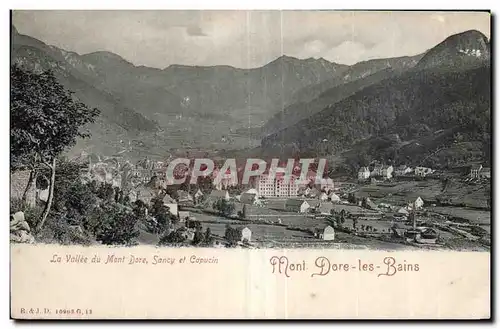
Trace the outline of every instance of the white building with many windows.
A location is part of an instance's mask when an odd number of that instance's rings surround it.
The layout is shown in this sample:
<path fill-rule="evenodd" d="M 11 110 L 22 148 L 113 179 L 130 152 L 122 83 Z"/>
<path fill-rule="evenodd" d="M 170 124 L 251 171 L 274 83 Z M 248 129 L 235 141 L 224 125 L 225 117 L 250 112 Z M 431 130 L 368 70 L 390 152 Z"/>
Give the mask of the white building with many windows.
<path fill-rule="evenodd" d="M 256 180 L 256 184 L 255 188 L 257 191 L 259 196 L 264 197 L 298 197 L 298 192 L 299 186 L 297 181 L 297 177 L 292 175 L 287 181 L 284 176 L 278 173 L 274 179 L 272 179 L 267 175 L 262 175 Z"/>

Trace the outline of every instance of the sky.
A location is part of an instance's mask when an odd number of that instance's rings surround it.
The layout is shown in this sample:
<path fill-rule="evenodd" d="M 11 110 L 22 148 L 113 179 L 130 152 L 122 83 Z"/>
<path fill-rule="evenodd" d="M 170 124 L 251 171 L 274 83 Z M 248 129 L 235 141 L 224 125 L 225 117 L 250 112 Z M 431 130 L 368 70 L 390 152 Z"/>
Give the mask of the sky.
<path fill-rule="evenodd" d="M 490 13 L 468 12 L 363 12 L 341 11 L 143 11 L 13 11 L 12 22 L 20 33 L 34 37 L 52 45 L 81 54 L 104 50 L 113 52 L 136 65 L 164 68 L 172 64 L 209 66 L 214 65 L 227 65 L 243 68 L 249 68 L 262 66 L 282 55 L 300 58 L 323 58 L 333 62 L 350 65 L 368 59 L 417 55 L 436 45 L 450 35 L 473 29 L 477 30 L 490 37 Z"/>

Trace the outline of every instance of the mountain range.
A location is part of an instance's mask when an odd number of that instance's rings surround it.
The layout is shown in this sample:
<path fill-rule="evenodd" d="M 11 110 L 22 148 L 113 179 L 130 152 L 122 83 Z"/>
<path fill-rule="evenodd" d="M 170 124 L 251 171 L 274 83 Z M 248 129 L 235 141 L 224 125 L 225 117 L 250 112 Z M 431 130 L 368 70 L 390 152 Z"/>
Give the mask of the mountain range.
<path fill-rule="evenodd" d="M 487 38 L 478 31 L 467 31 L 451 36 L 425 53 L 415 58 L 414 64 L 398 71 L 380 71 L 356 82 L 357 88 L 350 83 L 329 89 L 316 98 L 301 107 L 311 113 L 300 120 L 263 138 L 262 146 L 267 152 L 284 153 L 305 153 L 344 154 L 344 161 L 366 165 L 372 159 L 391 161 L 398 163 L 425 164 L 436 167 L 461 165 L 473 161 L 490 161 L 491 125 L 491 82 L 490 47 Z M 344 97 L 337 97 L 337 93 L 343 93 Z"/>
<path fill-rule="evenodd" d="M 79 54 L 56 47 L 22 34 L 12 27 L 11 40 L 11 62 L 33 70 L 52 69 L 61 83 L 74 92 L 76 97 L 89 106 L 100 108 L 100 119 L 91 128 L 93 139 L 81 141 L 71 152 L 75 154 L 82 150 L 108 155 L 125 154 L 131 158 L 147 156 L 160 157 L 187 150 L 202 150 L 210 152 L 244 149 L 265 153 L 276 152 L 282 154 L 319 152 L 348 153 L 372 140 L 397 135 L 398 145 L 390 144 L 390 149 L 400 150 L 436 131 L 452 129 L 452 136 L 462 133 L 468 141 L 480 140 L 479 134 L 489 134 L 489 126 L 470 134 L 462 122 L 469 114 L 482 113 L 475 119 L 481 122 L 489 118 L 490 48 L 487 38 L 478 31 L 467 31 L 450 37 L 424 53 L 414 56 L 371 60 L 348 66 L 330 62 L 324 59 L 298 59 L 284 55 L 260 68 L 244 69 L 227 66 L 208 67 L 175 65 L 162 69 L 134 65 L 118 55 L 107 51 Z M 443 113 L 453 114 L 459 111 L 461 116 L 451 123 L 442 117 Z"/>

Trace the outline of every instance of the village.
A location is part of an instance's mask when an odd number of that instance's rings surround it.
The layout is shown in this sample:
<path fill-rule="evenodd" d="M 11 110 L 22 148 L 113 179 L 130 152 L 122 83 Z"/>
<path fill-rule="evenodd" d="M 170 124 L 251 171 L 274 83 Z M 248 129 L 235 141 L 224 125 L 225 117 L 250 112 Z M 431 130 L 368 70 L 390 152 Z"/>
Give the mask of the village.
<path fill-rule="evenodd" d="M 356 176 L 336 180 L 326 177 L 318 181 L 313 170 L 307 171 L 307 183 L 300 182 L 294 174 L 288 181 L 280 174 L 270 178 L 268 172 L 256 177 L 246 186 L 237 185 L 226 178 L 215 184 L 211 178 L 217 174 L 217 170 L 201 184 L 191 184 L 171 185 L 165 173 L 166 162 L 154 161 L 146 158 L 134 164 L 115 158 L 100 159 L 94 156 L 84 156 L 77 159 L 83 163 L 80 176 L 83 182 L 110 186 L 132 205 L 139 200 L 148 205 L 159 198 L 172 216 L 178 219 L 176 226 L 170 229 L 181 229 L 186 241 L 192 241 L 196 230 L 208 228 L 213 239 L 213 247 L 224 247 L 228 245 L 228 230 L 234 230 L 231 245 L 245 248 L 286 247 L 378 248 L 387 249 L 412 248 L 445 248 L 458 249 L 467 248 L 488 249 L 490 245 L 489 181 L 491 177 L 491 170 L 480 165 L 474 165 L 460 172 L 441 172 L 431 168 L 387 165 L 376 163 L 360 168 Z M 141 230 L 140 243 L 157 244 L 159 237 Z M 43 200 L 47 198 L 47 190 L 36 190 L 36 199 Z M 466 193 L 470 200 L 460 198 L 463 189 L 471 189 Z M 184 175 L 190 169 L 184 168 Z"/>

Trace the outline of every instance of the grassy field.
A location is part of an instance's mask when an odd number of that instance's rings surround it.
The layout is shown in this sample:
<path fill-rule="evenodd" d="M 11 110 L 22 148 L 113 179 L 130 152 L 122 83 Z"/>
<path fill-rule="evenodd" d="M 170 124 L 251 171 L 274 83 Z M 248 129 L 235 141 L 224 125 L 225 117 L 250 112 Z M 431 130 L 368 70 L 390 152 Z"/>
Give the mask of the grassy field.
<path fill-rule="evenodd" d="M 472 224 L 487 225 L 491 225 L 491 212 L 487 211 L 467 208 L 457 207 L 431 207 L 430 211 L 445 215 L 449 215 L 455 217 L 465 219 Z"/>
<path fill-rule="evenodd" d="M 392 183 L 380 183 L 376 185 L 362 185 L 356 194 L 358 198 L 369 197 L 378 203 L 383 202 L 402 206 L 420 197 L 429 203 L 436 203 L 437 198 L 448 199 L 455 205 L 464 205 L 472 207 L 487 207 L 490 196 L 490 184 L 481 183 L 476 185 L 462 181 L 462 178 L 455 177 L 446 183 L 438 179 L 430 179 L 419 181 L 400 181 Z"/>
<path fill-rule="evenodd" d="M 315 220 L 304 216 L 281 216 L 282 220 L 282 225 L 260 224 L 252 219 L 245 221 L 231 220 L 216 216 L 204 213 L 193 213 L 192 216 L 193 216 L 202 223 L 204 229 L 208 226 L 212 233 L 223 237 L 225 233 L 225 226 L 229 224 L 234 227 L 248 227 L 252 232 L 252 240 L 273 240 L 303 238 L 312 236 L 308 234 L 298 231 L 287 230 L 287 225 L 305 228 L 318 226 L 318 222 L 311 222 Z"/>
<path fill-rule="evenodd" d="M 248 227 L 252 232 L 252 241 L 269 241 L 292 240 L 301 240 L 309 238 L 313 238 L 311 235 L 303 232 L 297 231 L 288 230 L 286 227 L 282 226 L 265 225 L 261 224 L 249 223 L 247 224 L 243 223 L 239 225 L 235 224 L 231 224 L 232 227 Z M 202 223 L 204 228 L 210 228 L 211 232 L 216 235 L 223 237 L 225 233 L 225 229 L 226 223 Z"/>
<path fill-rule="evenodd" d="M 432 200 L 442 193 L 442 183 L 438 180 L 427 180 L 425 181 L 405 181 L 389 184 L 366 185 L 361 187 L 356 196 L 360 198 L 365 197 L 369 197 L 378 203 L 383 202 L 395 205 L 403 206 L 411 202 L 420 197 L 424 200 Z"/>

